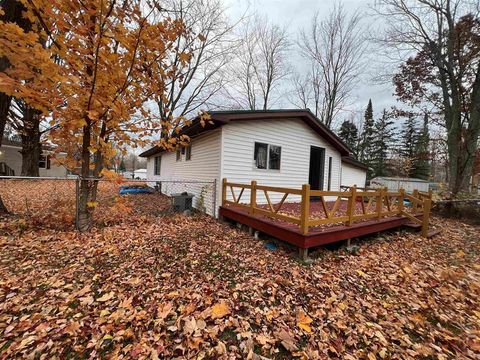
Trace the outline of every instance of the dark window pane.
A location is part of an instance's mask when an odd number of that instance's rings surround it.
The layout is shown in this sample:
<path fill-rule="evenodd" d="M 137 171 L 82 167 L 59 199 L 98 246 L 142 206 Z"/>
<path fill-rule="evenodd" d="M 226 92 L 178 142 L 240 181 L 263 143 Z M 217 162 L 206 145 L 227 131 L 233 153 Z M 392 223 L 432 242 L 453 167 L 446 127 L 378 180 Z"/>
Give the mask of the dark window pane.
<path fill-rule="evenodd" d="M 270 145 L 269 156 L 269 169 L 278 170 L 280 169 L 281 151 L 281 147 L 272 145 Z"/>
<path fill-rule="evenodd" d="M 180 161 L 181 159 L 181 151 L 179 150 L 177 150 L 176 155 L 176 161 Z"/>
<path fill-rule="evenodd" d="M 45 169 L 46 168 L 47 160 L 45 155 L 40 155 L 39 162 L 39 168 Z"/>
<path fill-rule="evenodd" d="M 160 175 L 161 167 L 161 156 L 156 156 L 154 160 L 154 175 Z"/>
<path fill-rule="evenodd" d="M 255 142 L 254 154 L 255 166 L 259 169 L 266 169 L 267 167 L 267 157 L 268 145 L 263 143 L 259 143 Z"/>
<path fill-rule="evenodd" d="M 190 144 L 187 148 L 186 146 L 186 160 L 190 160 L 191 158 L 191 147 Z"/>

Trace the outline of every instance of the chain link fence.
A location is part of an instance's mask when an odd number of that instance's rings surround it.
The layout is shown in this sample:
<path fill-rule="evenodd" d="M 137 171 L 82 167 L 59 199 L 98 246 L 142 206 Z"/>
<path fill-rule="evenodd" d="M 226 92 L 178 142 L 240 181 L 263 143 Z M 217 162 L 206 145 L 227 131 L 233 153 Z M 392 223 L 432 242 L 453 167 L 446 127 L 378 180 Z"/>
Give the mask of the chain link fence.
<path fill-rule="evenodd" d="M 216 181 L 168 180 L 164 181 L 132 180 L 119 180 L 93 179 L 98 182 L 96 201 L 90 205 L 95 207 L 94 220 L 94 226 L 106 226 L 137 219 L 142 216 L 160 216 L 172 211 L 172 194 L 187 192 L 194 195 L 193 206 L 197 210 L 211 215 L 215 215 L 216 201 Z M 54 228 L 59 230 L 74 229 L 77 221 L 80 178 L 75 177 L 64 178 L 17 177 L 0 176 L 0 198 L 8 211 L 10 219 L 8 223 L 18 227 Z M 5 225 L 0 220 L 0 233 Z"/>
<path fill-rule="evenodd" d="M 157 191 L 164 195 L 171 196 L 174 194 L 188 193 L 193 195 L 193 207 L 199 211 L 203 212 L 212 216 L 216 216 L 217 190 L 217 185 L 216 180 L 209 181 L 183 180 L 174 180 L 168 179 L 166 180 L 158 180 L 154 182 L 149 182 L 149 186 L 154 186 Z"/>

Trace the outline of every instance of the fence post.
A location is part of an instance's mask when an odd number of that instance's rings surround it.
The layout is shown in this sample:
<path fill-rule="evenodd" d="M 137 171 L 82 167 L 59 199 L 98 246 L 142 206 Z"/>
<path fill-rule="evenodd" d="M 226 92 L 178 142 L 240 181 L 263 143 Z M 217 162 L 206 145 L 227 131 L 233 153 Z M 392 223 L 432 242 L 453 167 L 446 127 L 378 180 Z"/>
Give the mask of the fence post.
<path fill-rule="evenodd" d="M 377 190 L 378 194 L 376 197 L 376 206 L 377 218 L 380 219 L 381 217 L 382 210 L 383 204 L 383 188 L 381 188 Z"/>
<path fill-rule="evenodd" d="M 228 179 L 224 178 L 222 180 L 222 206 L 225 206 L 226 204 L 226 194 L 227 180 Z"/>
<path fill-rule="evenodd" d="M 303 184 L 302 186 L 301 213 L 301 219 L 300 217 L 301 222 L 300 229 L 303 234 L 308 234 L 309 220 L 310 198 L 310 184 Z"/>
<path fill-rule="evenodd" d="M 75 229 L 78 230 L 79 230 L 79 223 L 78 225 L 79 219 L 79 202 L 80 184 L 80 176 L 77 176 L 76 179 L 75 206 Z"/>
<path fill-rule="evenodd" d="M 423 209 L 422 226 L 421 235 L 426 238 L 427 236 L 428 238 L 429 218 L 431 208 L 431 204 L 432 200 L 430 198 L 428 199 L 424 199 L 423 202 Z"/>
<path fill-rule="evenodd" d="M 256 196 L 257 188 L 256 190 L 257 184 L 258 183 L 254 180 L 251 181 L 250 200 L 250 209 L 249 211 L 250 215 L 254 215 L 256 204 Z"/>
<path fill-rule="evenodd" d="M 401 214 L 404 210 L 404 205 L 405 191 L 402 187 L 399 191 L 400 195 L 398 200 L 399 202 L 398 209 L 399 207 L 399 213 Z"/>
<path fill-rule="evenodd" d="M 217 195 L 217 180 L 216 177 L 213 181 L 213 195 L 212 193 L 213 200 L 212 198 L 213 206 L 213 216 L 216 217 L 217 211 L 216 207 Z"/>
<path fill-rule="evenodd" d="M 353 224 L 353 220 L 354 212 L 356 204 L 356 185 L 353 185 L 353 187 L 350 187 L 350 196 L 349 201 L 347 206 L 348 206 L 347 210 L 347 214 L 349 218 L 347 225 L 350 226 Z"/>

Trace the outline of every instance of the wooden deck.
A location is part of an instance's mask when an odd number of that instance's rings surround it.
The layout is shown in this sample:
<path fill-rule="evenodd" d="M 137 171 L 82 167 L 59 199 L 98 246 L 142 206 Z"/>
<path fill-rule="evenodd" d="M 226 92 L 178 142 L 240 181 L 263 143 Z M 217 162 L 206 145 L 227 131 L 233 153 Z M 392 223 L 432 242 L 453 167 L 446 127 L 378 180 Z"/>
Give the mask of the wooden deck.
<path fill-rule="evenodd" d="M 221 217 L 241 223 L 259 231 L 289 243 L 303 249 L 307 249 L 340 241 L 367 235 L 399 227 L 410 223 L 410 220 L 403 216 L 396 216 L 354 223 L 350 226 L 344 225 L 337 225 L 325 228 L 319 227 L 309 229 L 308 233 L 304 234 L 299 230 L 298 226 L 285 222 L 279 222 L 269 218 L 249 215 L 245 210 L 233 206 L 229 207 L 225 207 L 221 206 L 219 213 Z M 417 217 L 421 221 L 421 214 Z"/>
<path fill-rule="evenodd" d="M 307 183 L 299 189 L 262 186 L 253 181 L 249 184 L 230 183 L 224 178 L 222 186 L 222 204 L 218 212 L 221 217 L 235 221 L 294 245 L 301 249 L 300 253 L 305 257 L 309 248 L 375 233 L 407 225 L 419 229 L 424 237 L 429 237 L 428 223 L 431 205 L 431 192 L 427 193 L 415 192 L 408 195 L 403 189 L 391 193 L 385 189 L 366 189 L 359 191 L 355 186 L 344 191 L 312 191 Z M 281 200 L 276 203 L 271 201 L 272 193 L 279 193 Z M 259 204 L 257 200 L 260 193 L 267 204 Z M 287 202 L 287 198 L 292 195 L 301 201 Z M 249 192 L 249 200 L 242 202 L 242 196 Z"/>

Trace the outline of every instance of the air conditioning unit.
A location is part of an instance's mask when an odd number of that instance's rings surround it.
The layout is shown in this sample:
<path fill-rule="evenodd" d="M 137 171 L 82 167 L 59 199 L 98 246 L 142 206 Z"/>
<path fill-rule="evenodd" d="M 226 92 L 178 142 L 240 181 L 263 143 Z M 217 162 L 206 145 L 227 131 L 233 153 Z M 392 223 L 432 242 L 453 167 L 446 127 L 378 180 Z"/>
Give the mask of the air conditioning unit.
<path fill-rule="evenodd" d="M 193 208 L 193 200 L 194 194 L 186 193 L 188 192 L 184 192 L 182 193 L 176 193 L 171 195 L 172 199 L 173 207 L 174 211 L 181 212 L 183 212 L 187 210 L 192 210 Z"/>

